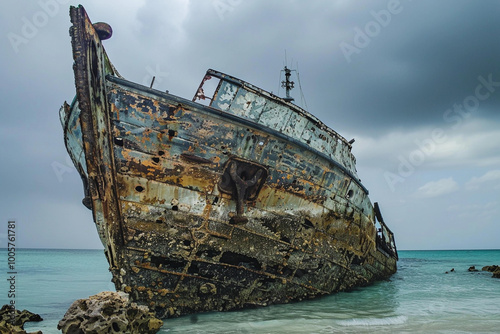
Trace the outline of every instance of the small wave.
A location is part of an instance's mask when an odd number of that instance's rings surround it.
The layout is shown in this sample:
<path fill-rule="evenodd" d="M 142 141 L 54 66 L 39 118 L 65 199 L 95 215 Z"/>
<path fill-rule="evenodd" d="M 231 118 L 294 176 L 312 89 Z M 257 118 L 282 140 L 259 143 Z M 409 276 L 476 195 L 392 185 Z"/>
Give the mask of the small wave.
<path fill-rule="evenodd" d="M 396 317 L 378 318 L 358 318 L 347 320 L 338 321 L 339 325 L 347 327 L 354 326 L 379 326 L 394 325 L 398 325 L 406 323 L 408 319 L 407 316 L 394 316 Z"/>

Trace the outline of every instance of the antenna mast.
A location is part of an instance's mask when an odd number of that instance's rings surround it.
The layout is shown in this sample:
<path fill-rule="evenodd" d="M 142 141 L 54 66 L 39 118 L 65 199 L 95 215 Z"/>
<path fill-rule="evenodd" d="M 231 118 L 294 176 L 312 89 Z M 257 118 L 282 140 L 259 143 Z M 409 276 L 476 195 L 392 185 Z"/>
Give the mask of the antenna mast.
<path fill-rule="evenodd" d="M 289 70 L 285 64 L 284 70 L 285 74 L 285 80 L 281 82 L 283 88 L 285 88 L 286 92 L 286 96 L 284 99 L 285 101 L 290 102 L 294 101 L 294 97 L 293 99 L 290 95 L 290 90 L 294 88 L 294 82 L 292 81 L 290 81 L 291 72 L 290 68 Z"/>

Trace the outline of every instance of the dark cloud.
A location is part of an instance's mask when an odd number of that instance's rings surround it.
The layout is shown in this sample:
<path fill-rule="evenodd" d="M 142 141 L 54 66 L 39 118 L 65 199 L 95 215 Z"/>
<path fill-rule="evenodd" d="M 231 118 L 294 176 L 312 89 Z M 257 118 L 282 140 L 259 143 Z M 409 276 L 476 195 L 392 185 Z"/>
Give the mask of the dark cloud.
<path fill-rule="evenodd" d="M 336 79 L 335 87 L 337 92 L 336 98 L 329 101 L 346 112 L 346 120 L 349 128 L 360 127 L 365 128 L 359 121 L 362 117 L 370 126 L 366 129 L 384 131 L 391 128 L 433 124 L 441 121 L 443 113 L 455 103 L 463 103 L 464 98 L 474 93 L 476 87 L 479 83 L 477 78 L 492 75 L 495 81 L 500 82 L 500 67 L 498 61 L 500 54 L 500 44 L 496 42 L 500 24 L 494 17 L 499 13 L 498 2 L 486 2 L 479 6 L 472 2 L 456 1 L 442 1 L 430 7 L 424 2 L 405 2 L 405 6 L 377 36 L 372 38 L 370 44 L 359 53 L 353 55 L 351 63 L 340 66 L 341 59 L 332 70 Z M 500 104 L 500 94 L 496 94 L 481 105 L 487 117 L 495 112 L 491 106 Z M 385 2 L 378 2 L 379 6 Z"/>
<path fill-rule="evenodd" d="M 426 216 L 432 226 L 432 214 L 443 219 L 447 201 L 472 204 L 487 200 L 479 194 L 466 194 L 460 191 L 469 180 L 489 172 L 499 160 L 498 150 L 500 117 L 500 45 L 498 41 L 500 4 L 496 1 L 443 0 L 439 1 L 378 0 L 363 3 L 344 1 L 184 1 L 102 2 L 82 1 L 92 20 L 109 22 L 115 31 L 113 37 L 104 43 L 110 58 L 121 74 L 131 81 L 148 84 L 156 74 L 155 87 L 191 99 L 207 68 L 213 68 L 238 77 L 267 90 L 283 94 L 278 80 L 287 55 L 287 65 L 300 70 L 301 84 L 309 111 L 343 135 L 357 138 L 353 151 L 357 155 L 359 174 L 377 201 L 385 202 L 385 216 L 398 223 L 393 227 L 405 248 L 419 248 L 418 241 L 404 235 L 415 235 L 420 218 L 408 218 L 409 213 L 416 215 L 431 204 L 411 195 L 427 184 L 443 184 L 444 180 L 457 185 L 459 191 L 442 195 Z M 80 237 L 76 245 L 99 245 L 90 214 L 80 203 L 83 192 L 76 170 L 68 168 L 58 110 L 64 100 L 70 101 L 75 94 L 69 33 L 68 5 L 56 0 L 59 5 L 26 41 L 14 48 L 8 34 L 14 33 L 24 38 L 22 27 L 45 9 L 38 2 L 21 0 L 16 2 L 3 2 L 0 6 L 0 59 L 5 66 L 0 67 L 2 100 L 0 134 L 4 164 L 0 178 L 2 183 L 1 220 L 17 216 L 25 223 L 25 246 L 50 247 L 69 247 L 64 235 L 78 230 Z M 420 148 L 415 141 L 426 141 L 435 128 L 442 128 L 449 140 L 435 145 L 435 153 L 425 156 L 425 161 L 392 192 L 384 176 L 385 172 L 397 173 L 400 156 L 406 159 Z M 476 96 L 477 85 L 485 83 L 480 79 L 493 81 L 488 97 L 466 115 L 453 112 L 453 106 Z M 432 248 L 460 247 L 450 241 L 443 246 L 446 235 L 438 233 L 432 240 L 421 241 L 421 247 Z M 368 35 L 367 28 L 371 30 L 368 43 L 359 45 L 359 30 Z M 357 52 L 347 56 L 341 47 L 346 43 L 357 48 Z M 302 103 L 297 89 L 292 92 L 297 102 Z M 389 9 L 395 13 L 384 18 Z M 447 120 L 443 116 L 452 108 Z M 479 247 L 477 242 L 469 248 Z"/>

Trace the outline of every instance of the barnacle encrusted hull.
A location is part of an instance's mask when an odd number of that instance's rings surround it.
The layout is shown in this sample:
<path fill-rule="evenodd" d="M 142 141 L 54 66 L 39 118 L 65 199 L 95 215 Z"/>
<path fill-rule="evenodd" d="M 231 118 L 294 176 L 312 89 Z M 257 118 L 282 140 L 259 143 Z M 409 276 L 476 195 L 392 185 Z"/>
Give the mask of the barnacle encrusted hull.
<path fill-rule="evenodd" d="M 77 95 L 71 105 L 65 104 L 61 111 L 67 149 L 82 178 L 85 193 L 84 204 L 91 209 L 117 289 L 129 293 L 134 300 L 147 305 L 161 317 L 165 317 L 212 310 L 226 310 L 294 301 L 365 285 L 390 276 L 396 271 L 397 253 L 392 232 L 385 225 L 377 205 L 373 206 L 364 187 L 357 176 L 350 143 L 310 114 L 291 103 L 238 79 L 213 70 L 208 71 L 192 101 L 129 82 L 120 77 L 108 59 L 98 34 L 107 35 L 95 30 L 82 6 L 71 8 L 73 54 Z M 209 81 L 214 91 L 209 97 L 205 91 Z"/>

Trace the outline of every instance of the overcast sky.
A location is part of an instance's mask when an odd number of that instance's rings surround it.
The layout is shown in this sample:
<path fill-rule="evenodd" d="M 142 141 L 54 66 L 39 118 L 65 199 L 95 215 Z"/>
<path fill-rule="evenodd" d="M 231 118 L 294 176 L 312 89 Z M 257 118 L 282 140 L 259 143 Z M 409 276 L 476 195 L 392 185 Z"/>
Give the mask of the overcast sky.
<path fill-rule="evenodd" d="M 339 1 L 202 0 L 82 1 L 93 22 L 104 21 L 113 26 L 114 36 L 104 43 L 107 53 L 121 75 L 132 81 L 149 85 L 154 74 L 156 88 L 191 99 L 207 69 L 212 68 L 232 75 L 283 96 L 279 89 L 280 71 L 285 63 L 285 51 L 288 66 L 299 70 L 302 88 L 308 111 L 348 139 L 355 138 L 353 152 L 357 159 L 358 174 L 369 191 L 372 202 L 379 202 L 384 218 L 394 232 L 399 249 L 457 249 L 500 248 L 500 1 L 425 0 Z M 0 129 L 2 164 L 0 176 L 1 184 L 0 218 L 4 227 L 0 231 L 0 247 L 6 247 L 7 220 L 17 221 L 17 246 L 48 248 L 102 248 L 89 211 L 81 203 L 83 188 L 78 174 L 68 159 L 57 111 L 65 100 L 71 102 L 75 93 L 69 32 L 69 5 L 79 4 L 64 0 L 18 0 L 0 2 L 0 60 L 1 90 Z M 291 95 L 305 108 L 297 89 Z"/>

